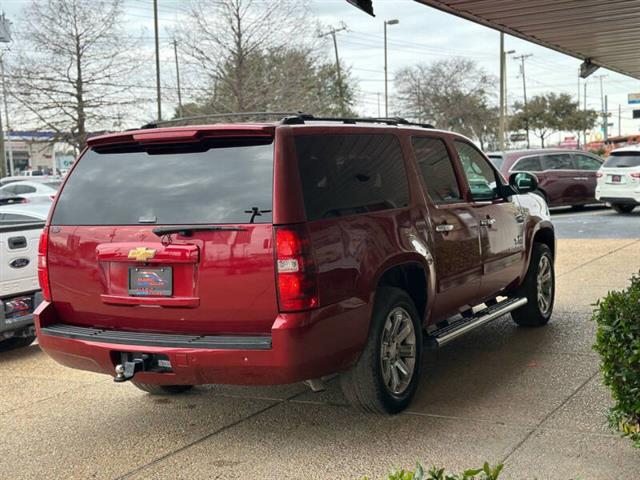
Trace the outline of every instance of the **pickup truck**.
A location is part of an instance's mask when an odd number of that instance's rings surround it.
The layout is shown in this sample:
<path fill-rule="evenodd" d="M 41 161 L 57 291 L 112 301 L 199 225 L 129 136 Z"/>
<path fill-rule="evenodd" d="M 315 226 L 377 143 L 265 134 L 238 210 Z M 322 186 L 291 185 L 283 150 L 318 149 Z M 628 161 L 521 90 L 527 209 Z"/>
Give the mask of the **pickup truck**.
<path fill-rule="evenodd" d="M 43 299 L 38 285 L 37 270 L 37 248 L 40 235 L 44 226 L 44 222 L 17 223 L 0 223 L 0 352 L 30 345 L 35 339 L 35 331 L 33 319 L 33 310 Z"/>

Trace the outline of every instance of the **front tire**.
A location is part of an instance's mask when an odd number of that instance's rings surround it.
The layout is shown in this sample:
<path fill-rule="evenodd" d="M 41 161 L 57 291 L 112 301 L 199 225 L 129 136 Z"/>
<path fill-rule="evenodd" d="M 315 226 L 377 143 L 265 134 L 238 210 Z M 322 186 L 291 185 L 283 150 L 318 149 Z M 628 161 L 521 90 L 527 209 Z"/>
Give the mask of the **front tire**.
<path fill-rule="evenodd" d="M 136 387 L 141 390 L 146 392 L 152 395 L 171 395 L 180 394 L 190 390 L 193 388 L 193 385 L 162 385 L 148 384 L 132 381 L 131 383 Z"/>
<path fill-rule="evenodd" d="M 358 362 L 349 370 L 340 374 L 340 385 L 345 396 L 353 406 L 365 412 L 393 414 L 404 410 L 410 403 L 417 389 L 420 377 L 422 356 L 422 327 L 420 318 L 413 301 L 405 291 L 395 287 L 380 287 L 376 293 L 368 340 Z"/>
<path fill-rule="evenodd" d="M 634 209 L 636 205 L 628 204 L 612 204 L 612 207 L 617 213 L 622 214 L 627 214 L 631 213 Z"/>
<path fill-rule="evenodd" d="M 550 319 L 552 314 L 555 296 L 555 276 L 553 258 L 550 248 L 544 244 L 537 242 L 533 244 L 530 262 L 524 281 L 514 296 L 527 298 L 527 304 L 511 313 L 512 318 L 519 326 L 534 327 L 546 325 Z"/>

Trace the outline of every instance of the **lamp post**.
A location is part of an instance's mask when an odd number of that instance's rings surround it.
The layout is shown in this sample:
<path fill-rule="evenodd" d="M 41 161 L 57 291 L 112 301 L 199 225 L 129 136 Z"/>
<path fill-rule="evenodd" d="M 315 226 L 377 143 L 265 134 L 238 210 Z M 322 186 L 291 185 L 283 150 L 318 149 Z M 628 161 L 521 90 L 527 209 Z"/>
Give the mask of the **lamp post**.
<path fill-rule="evenodd" d="M 388 71 L 387 48 L 387 25 L 397 25 L 400 21 L 396 19 L 391 19 L 393 20 L 384 21 L 384 71 L 385 107 L 385 117 L 388 117 Z"/>
<path fill-rule="evenodd" d="M 507 97 L 506 74 L 506 55 L 509 54 L 515 53 L 515 49 L 505 52 L 504 47 L 504 36 L 503 32 L 500 32 L 500 99 L 499 136 L 498 140 L 499 146 L 499 150 L 503 151 L 505 147 L 506 119 L 506 112 L 507 110 L 506 105 Z"/>

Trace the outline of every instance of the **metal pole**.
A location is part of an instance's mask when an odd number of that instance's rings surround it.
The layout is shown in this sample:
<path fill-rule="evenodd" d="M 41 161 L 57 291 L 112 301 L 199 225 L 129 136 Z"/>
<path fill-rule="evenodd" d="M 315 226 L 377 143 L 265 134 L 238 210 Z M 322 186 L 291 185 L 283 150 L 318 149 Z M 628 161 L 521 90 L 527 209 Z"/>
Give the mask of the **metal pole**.
<path fill-rule="evenodd" d="M 381 115 L 381 111 L 380 96 L 380 92 L 377 92 L 377 97 L 378 113 L 378 117 L 382 116 Z"/>
<path fill-rule="evenodd" d="M 618 136 L 622 136 L 621 131 L 621 123 L 622 119 L 621 110 L 621 104 L 619 104 L 618 113 Z"/>
<path fill-rule="evenodd" d="M 608 138 L 608 97 L 606 94 L 604 97 L 604 107 L 603 116 L 604 140 L 606 141 Z"/>
<path fill-rule="evenodd" d="M 183 117 L 182 106 L 181 93 L 180 76 L 177 45 L 177 40 L 174 39 L 173 43 L 174 47 L 175 60 L 176 70 L 177 88 L 178 100 L 178 117 Z"/>
<path fill-rule="evenodd" d="M 505 65 L 504 42 L 504 33 L 500 31 L 500 95 L 499 102 L 500 104 L 499 109 L 500 113 L 499 124 L 499 150 L 502 151 L 505 147 Z"/>
<path fill-rule="evenodd" d="M 341 71 L 339 59 L 338 49 L 336 35 L 336 31 L 335 29 L 331 31 L 331 33 L 333 39 L 336 61 L 336 65 L 338 85 L 338 89 L 340 100 L 340 105 L 341 113 L 344 117 L 345 113 L 344 97 Z"/>
<path fill-rule="evenodd" d="M 524 106 L 526 111 L 527 104 L 526 81 L 525 66 L 525 62 L 526 58 L 532 57 L 532 54 L 523 55 L 515 58 L 521 60 L 521 66 L 520 66 L 523 83 L 523 88 Z M 531 148 L 530 147 L 530 133 L 528 123 L 528 119 L 525 124 L 526 135 L 527 149 Z"/>
<path fill-rule="evenodd" d="M 155 39 L 156 72 L 157 101 L 157 119 L 162 121 L 161 98 L 160 71 L 159 46 L 158 19 L 158 15 L 157 0 L 153 0 L 154 25 Z"/>
<path fill-rule="evenodd" d="M 585 78 L 584 85 L 583 106 L 584 104 L 583 110 L 586 111 L 587 109 L 587 80 L 589 80 Z M 585 129 L 584 134 L 584 140 L 583 145 L 584 143 L 584 147 L 586 150 L 587 142 L 587 132 Z"/>
<path fill-rule="evenodd" d="M 7 94 L 5 76 L 3 56 L 0 56 L 0 72 L 2 83 L 2 89 L 4 106 L 6 123 L 6 132 L 7 130 L 6 140 L 7 148 L 9 156 L 9 175 L 14 176 L 14 166 L 13 153 L 11 141 L 11 132 L 8 110 Z"/>
<path fill-rule="evenodd" d="M 387 49 L 387 23 L 385 20 L 384 25 L 384 95 L 385 113 L 385 117 L 388 117 L 388 72 Z"/>

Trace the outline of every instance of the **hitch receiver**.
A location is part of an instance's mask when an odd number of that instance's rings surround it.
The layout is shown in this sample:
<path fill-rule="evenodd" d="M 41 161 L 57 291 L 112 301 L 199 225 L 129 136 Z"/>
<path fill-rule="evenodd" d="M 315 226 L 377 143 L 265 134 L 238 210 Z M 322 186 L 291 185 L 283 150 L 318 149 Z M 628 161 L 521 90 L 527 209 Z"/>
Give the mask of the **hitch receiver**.
<path fill-rule="evenodd" d="M 167 372 L 171 372 L 171 365 L 170 361 L 166 355 L 161 355 L 142 353 L 136 353 L 120 352 L 120 363 L 116 364 L 114 381 L 119 383 L 128 381 L 134 377 L 137 372 L 146 371 L 151 371 L 160 373 Z"/>

